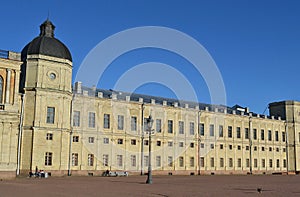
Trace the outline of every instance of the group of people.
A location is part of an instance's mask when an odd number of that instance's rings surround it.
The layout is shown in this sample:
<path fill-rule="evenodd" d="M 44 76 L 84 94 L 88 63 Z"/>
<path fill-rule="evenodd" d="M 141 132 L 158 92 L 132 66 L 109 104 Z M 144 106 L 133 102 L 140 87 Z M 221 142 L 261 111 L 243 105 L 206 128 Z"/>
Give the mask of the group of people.
<path fill-rule="evenodd" d="M 36 167 L 34 174 L 31 170 L 29 173 L 29 177 L 41 178 L 45 178 L 45 174 L 47 174 L 43 171 L 45 170 L 38 170 L 38 167 Z"/>

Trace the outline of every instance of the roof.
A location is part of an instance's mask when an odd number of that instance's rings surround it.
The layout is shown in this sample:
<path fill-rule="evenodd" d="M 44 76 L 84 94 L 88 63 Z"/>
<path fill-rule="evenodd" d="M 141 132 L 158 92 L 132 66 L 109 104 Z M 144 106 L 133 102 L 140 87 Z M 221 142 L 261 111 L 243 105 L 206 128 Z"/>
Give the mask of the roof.
<path fill-rule="evenodd" d="M 32 40 L 29 44 L 26 45 L 22 51 L 22 59 L 27 57 L 27 55 L 40 54 L 55 57 L 66 59 L 72 61 L 72 57 L 70 52 L 68 48 L 59 40 L 54 37 L 54 31 L 55 27 L 52 23 L 51 21 L 47 20 L 40 26 L 40 35 Z"/>

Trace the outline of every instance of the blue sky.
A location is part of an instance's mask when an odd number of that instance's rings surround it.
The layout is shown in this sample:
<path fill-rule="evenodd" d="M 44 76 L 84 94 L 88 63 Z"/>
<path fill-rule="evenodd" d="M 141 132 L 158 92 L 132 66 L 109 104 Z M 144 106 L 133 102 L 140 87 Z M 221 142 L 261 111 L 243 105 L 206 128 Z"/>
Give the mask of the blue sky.
<path fill-rule="evenodd" d="M 202 44 L 210 54 L 221 72 L 226 90 L 227 98 L 227 105 L 232 106 L 236 104 L 250 107 L 250 110 L 262 114 L 268 103 L 283 100 L 300 100 L 299 82 L 300 64 L 300 1 L 292 0 L 287 1 L 271 0 L 229 0 L 225 1 L 219 0 L 206 1 L 202 0 L 177 1 L 171 0 L 142 0 L 76 1 L 42 0 L 14 1 L 1 1 L 1 18 L 0 49 L 15 51 L 19 52 L 29 42 L 39 34 L 39 25 L 46 20 L 49 11 L 51 20 L 56 26 L 55 36 L 66 44 L 72 53 L 74 67 L 73 71 L 75 76 L 77 71 L 85 57 L 99 42 L 112 35 L 126 29 L 144 26 L 161 26 L 176 29 L 192 37 Z M 165 63 L 177 69 L 187 77 L 196 90 L 200 102 L 210 103 L 210 98 L 208 89 L 203 79 L 187 61 L 174 53 L 158 49 L 149 48 L 134 51 L 124 54 L 115 60 L 106 71 L 104 77 L 98 82 L 98 87 L 107 89 L 111 88 L 120 76 L 134 65 L 152 61 Z M 167 97 L 173 97 L 174 93 L 166 86 L 155 84 L 146 84 L 135 91 L 142 93 Z"/>

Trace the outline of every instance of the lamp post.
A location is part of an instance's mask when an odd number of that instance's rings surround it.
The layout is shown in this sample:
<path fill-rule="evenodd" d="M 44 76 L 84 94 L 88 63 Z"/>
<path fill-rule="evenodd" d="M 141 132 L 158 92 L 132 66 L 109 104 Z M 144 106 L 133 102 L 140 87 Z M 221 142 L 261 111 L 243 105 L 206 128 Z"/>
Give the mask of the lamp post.
<path fill-rule="evenodd" d="M 152 174 L 151 159 L 151 135 L 153 120 L 151 116 L 151 114 L 147 120 L 147 131 L 149 135 L 149 157 L 148 172 L 146 183 L 147 184 L 152 184 Z"/>

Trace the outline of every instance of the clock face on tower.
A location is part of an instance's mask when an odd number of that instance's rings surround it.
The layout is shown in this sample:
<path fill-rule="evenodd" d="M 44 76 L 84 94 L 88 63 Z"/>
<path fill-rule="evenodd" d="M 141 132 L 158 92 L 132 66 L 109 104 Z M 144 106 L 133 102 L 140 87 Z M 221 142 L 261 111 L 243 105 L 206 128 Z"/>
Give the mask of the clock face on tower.
<path fill-rule="evenodd" d="M 52 80 L 56 79 L 56 74 L 52 72 L 49 74 L 49 78 Z"/>

